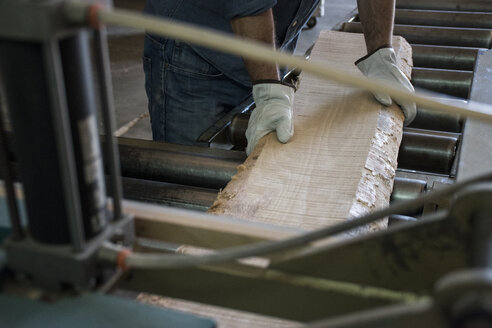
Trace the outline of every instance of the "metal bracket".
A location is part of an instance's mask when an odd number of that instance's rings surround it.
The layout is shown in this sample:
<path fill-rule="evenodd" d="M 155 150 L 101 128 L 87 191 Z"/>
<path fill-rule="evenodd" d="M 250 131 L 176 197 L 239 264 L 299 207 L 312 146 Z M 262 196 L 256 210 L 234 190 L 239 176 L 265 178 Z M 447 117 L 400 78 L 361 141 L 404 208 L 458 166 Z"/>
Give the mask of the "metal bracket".
<path fill-rule="evenodd" d="M 15 241 L 9 238 L 5 241 L 4 245 L 7 255 L 7 267 L 18 273 L 26 274 L 39 286 L 52 290 L 59 290 L 67 286 L 72 286 L 84 289 L 92 288 L 98 283 L 97 279 L 105 279 L 97 274 L 103 271 L 96 255 L 103 242 L 110 240 L 115 243 L 119 243 L 125 246 L 131 246 L 134 239 L 134 228 L 133 217 L 125 215 L 122 219 L 111 224 L 99 235 L 86 243 L 84 250 L 78 253 L 74 252 L 69 245 L 57 246 L 50 246 L 37 242 L 30 238 L 26 238 L 20 241 Z M 114 271 L 114 266 L 107 268 L 105 273 L 110 274 Z"/>

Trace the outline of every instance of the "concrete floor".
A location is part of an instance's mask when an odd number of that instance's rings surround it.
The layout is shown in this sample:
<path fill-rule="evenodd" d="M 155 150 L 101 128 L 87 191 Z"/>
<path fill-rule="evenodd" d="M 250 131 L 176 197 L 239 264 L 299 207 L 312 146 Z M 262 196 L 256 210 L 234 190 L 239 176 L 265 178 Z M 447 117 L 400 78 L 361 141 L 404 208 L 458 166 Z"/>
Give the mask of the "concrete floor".
<path fill-rule="evenodd" d="M 147 100 L 144 88 L 144 77 L 142 69 L 141 59 L 143 44 L 143 34 L 122 28 L 110 28 L 110 49 L 111 63 L 117 122 L 117 126 L 121 127 L 147 111 Z M 315 41 L 320 30 L 330 30 L 340 22 L 346 20 L 356 8 L 356 0 L 346 0 L 342 1 L 332 0 L 325 0 L 324 17 L 318 17 L 316 26 L 310 30 L 303 31 L 300 38 L 296 54 L 302 55 Z M 150 120 L 146 116 L 123 136 L 141 139 L 151 139 Z M 115 0 L 115 7 L 136 10 L 142 10 L 145 1 Z"/>

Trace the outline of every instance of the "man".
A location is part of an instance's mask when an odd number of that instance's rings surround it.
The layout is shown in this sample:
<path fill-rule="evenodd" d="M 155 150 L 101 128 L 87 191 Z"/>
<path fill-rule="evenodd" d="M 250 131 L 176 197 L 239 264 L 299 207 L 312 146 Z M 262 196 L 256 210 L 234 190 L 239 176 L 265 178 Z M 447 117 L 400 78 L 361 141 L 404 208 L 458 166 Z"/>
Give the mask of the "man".
<path fill-rule="evenodd" d="M 247 154 L 252 151 L 261 137 L 272 131 L 276 132 L 279 141 L 285 143 L 291 138 L 294 132 L 292 110 L 294 95 L 294 88 L 281 82 L 279 69 L 276 65 L 251 61 L 181 42 L 147 34 L 144 53 L 144 68 L 146 76 L 146 90 L 149 101 L 149 109 L 154 140 L 185 144 L 195 144 L 200 134 L 252 93 L 256 106 L 251 116 L 246 134 L 248 141 Z M 232 33 L 242 37 L 262 42 L 271 47 L 293 52 L 302 28 L 318 4 L 318 0 L 147 0 L 145 11 L 152 14 Z M 395 0 L 358 0 L 359 15 L 363 26 L 368 55 L 355 63 L 366 76 L 402 86 L 413 92 L 413 87 L 396 65 L 396 60 L 391 45 Z M 404 111 L 406 124 L 412 121 L 416 113 L 415 104 L 396 101 Z M 376 99 L 385 105 L 389 105 L 393 102 L 390 97 L 383 95 L 375 95 Z"/>

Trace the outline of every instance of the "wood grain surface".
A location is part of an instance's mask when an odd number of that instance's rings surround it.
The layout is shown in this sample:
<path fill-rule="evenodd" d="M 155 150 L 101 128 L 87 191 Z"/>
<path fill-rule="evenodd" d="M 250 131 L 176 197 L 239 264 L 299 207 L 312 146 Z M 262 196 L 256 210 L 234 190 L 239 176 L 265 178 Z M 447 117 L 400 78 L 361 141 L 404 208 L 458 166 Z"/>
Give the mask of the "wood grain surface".
<path fill-rule="evenodd" d="M 336 223 L 365 213 L 388 204 L 397 164 L 397 156 L 402 134 L 403 113 L 394 105 L 388 108 L 379 104 L 369 92 L 325 80 L 303 73 L 300 88 L 296 94 L 294 107 L 295 135 L 288 144 L 280 144 L 273 133 L 265 137 L 241 167 L 238 173 L 219 195 L 210 212 L 250 220 L 287 226 L 313 229 Z M 363 35 L 331 31 L 324 31 L 320 35 L 311 57 L 335 64 L 353 73 L 358 72 L 354 62 L 366 53 Z M 394 47 L 399 59 L 399 65 L 410 77 L 411 71 L 411 47 L 401 37 L 394 37 Z M 370 228 L 375 229 L 383 227 L 381 222 Z"/>

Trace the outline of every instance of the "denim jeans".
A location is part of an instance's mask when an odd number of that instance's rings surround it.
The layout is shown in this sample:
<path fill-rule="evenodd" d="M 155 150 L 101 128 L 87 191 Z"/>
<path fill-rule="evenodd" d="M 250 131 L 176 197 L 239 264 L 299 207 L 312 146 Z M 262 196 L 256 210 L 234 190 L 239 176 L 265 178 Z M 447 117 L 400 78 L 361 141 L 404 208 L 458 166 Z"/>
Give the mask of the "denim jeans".
<path fill-rule="evenodd" d="M 251 89 L 228 79 L 225 75 L 195 53 L 191 47 L 185 43 L 167 39 L 163 45 L 147 34 L 145 45 L 144 55 L 145 85 L 149 103 L 153 140 L 185 144 L 197 144 L 196 139 L 209 127 L 249 95 Z"/>
<path fill-rule="evenodd" d="M 222 72 L 200 55 L 196 48 L 185 43 L 150 35 L 146 35 L 144 47 L 143 63 L 145 75 L 145 87 L 148 98 L 148 106 L 150 115 L 153 140 L 182 144 L 201 145 L 195 141 L 202 133 L 251 94 L 251 84 L 240 83 L 230 77 L 230 72 Z M 276 16 L 276 23 L 285 35 L 277 36 L 278 40 L 283 43 L 279 47 L 286 51 L 294 51 L 302 27 L 307 21 L 316 7 L 319 0 L 314 0 L 297 2 L 290 0 L 278 1 L 277 7 L 283 6 L 291 7 L 296 2 L 295 8 L 291 8 L 291 13 Z M 286 13 L 283 8 L 279 13 Z"/>

